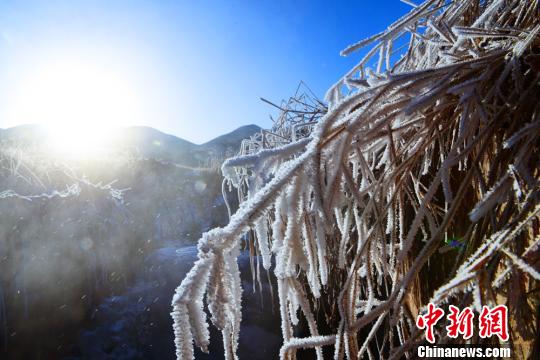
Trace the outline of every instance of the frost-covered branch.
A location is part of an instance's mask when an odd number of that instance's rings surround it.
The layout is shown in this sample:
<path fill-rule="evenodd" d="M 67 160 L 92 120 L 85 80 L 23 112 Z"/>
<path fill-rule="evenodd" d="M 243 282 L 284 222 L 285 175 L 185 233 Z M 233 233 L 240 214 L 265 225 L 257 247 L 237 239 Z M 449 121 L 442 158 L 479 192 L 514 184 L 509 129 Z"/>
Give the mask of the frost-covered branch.
<path fill-rule="evenodd" d="M 540 48 L 538 2 L 516 1 L 454 2 L 427 0 L 382 32 L 348 47 L 342 54 L 347 56 L 366 46 L 372 46 L 358 64 L 327 92 L 328 107 L 310 96 L 297 95 L 277 107 L 282 111 L 273 128 L 244 141 L 239 155 L 223 163 L 224 186 L 236 187 L 241 204 L 227 226 L 206 232 L 199 241 L 199 259 L 177 290 L 172 305 L 178 357 L 192 358 L 194 342 L 204 350 L 208 345 L 207 320 L 202 308 L 205 295 L 214 325 L 223 332 L 226 359 L 236 358 L 241 312 L 241 289 L 236 261 L 245 231 L 255 230 L 250 248 L 261 254 L 264 268 L 271 269 L 277 281 L 283 340 L 281 359 L 294 359 L 297 349 L 312 348 L 320 359 L 323 346 L 333 345 L 335 359 L 365 357 L 376 348 L 382 358 L 399 357 L 420 340 L 414 323 L 429 299 L 438 304 L 450 303 L 478 308 L 483 304 L 504 300 L 513 314 L 524 314 L 519 297 L 530 298 L 539 273 L 533 266 L 536 246 L 538 225 L 540 114 L 538 52 Z M 522 284 L 512 297 L 502 288 L 509 278 Z M 302 339 L 294 334 L 300 319 L 305 319 L 310 331 Z M 409 41 L 407 50 L 394 50 L 403 37 Z M 452 237 L 460 246 L 442 250 Z M 530 317 L 519 321 L 534 322 Z"/>

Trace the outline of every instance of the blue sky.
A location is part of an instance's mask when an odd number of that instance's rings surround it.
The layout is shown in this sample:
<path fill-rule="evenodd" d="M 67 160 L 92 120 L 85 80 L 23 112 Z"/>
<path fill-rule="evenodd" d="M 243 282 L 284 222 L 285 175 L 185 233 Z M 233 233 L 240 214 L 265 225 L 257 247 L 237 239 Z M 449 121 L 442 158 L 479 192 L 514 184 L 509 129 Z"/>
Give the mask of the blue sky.
<path fill-rule="evenodd" d="M 264 127 L 270 127 L 269 114 L 275 110 L 258 99 L 262 96 L 277 103 L 292 94 L 300 80 L 304 81 L 320 96 L 360 58 L 359 54 L 344 58 L 338 52 L 349 44 L 381 30 L 411 8 L 398 0 L 378 1 L 237 1 L 144 1 L 140 0 L 120 1 L 37 1 L 13 0 L 0 2 L 0 129 L 28 122 L 41 122 L 39 111 L 21 111 L 21 109 L 39 109 L 36 98 L 48 93 L 48 86 L 55 86 L 55 73 L 37 85 L 35 78 L 43 78 L 43 73 L 51 72 L 51 64 L 58 64 L 56 72 L 77 63 L 81 72 L 89 66 L 100 70 L 95 81 L 98 93 L 114 99 L 125 92 L 130 94 L 130 101 L 114 100 L 122 106 L 131 108 L 120 125 L 148 125 L 199 144 L 242 125 L 254 123 Z M 89 121 L 81 111 L 72 115 L 75 121 Z M 91 108 L 100 102 L 80 105 L 95 115 Z M 64 80 L 68 89 L 73 86 L 68 78 Z M 37 87 L 44 87 L 38 92 L 33 91 Z M 107 79 L 115 79 L 110 85 Z"/>

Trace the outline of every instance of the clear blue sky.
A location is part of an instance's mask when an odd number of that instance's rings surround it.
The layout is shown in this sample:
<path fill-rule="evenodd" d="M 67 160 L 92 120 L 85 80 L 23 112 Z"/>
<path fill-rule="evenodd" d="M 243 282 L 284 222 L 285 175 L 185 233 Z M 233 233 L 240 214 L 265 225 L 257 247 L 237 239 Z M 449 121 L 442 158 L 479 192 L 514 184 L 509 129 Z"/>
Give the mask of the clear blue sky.
<path fill-rule="evenodd" d="M 131 0 L 83 1 L 48 1 L 5 0 L 0 2 L 0 129 L 31 121 L 13 110 L 14 101 L 31 108 L 32 100 L 25 103 L 27 88 L 35 85 L 28 78 L 47 70 L 51 63 L 66 64 L 74 59 L 106 69 L 108 74 L 119 74 L 117 78 L 136 93 L 135 115 L 122 125 L 146 125 L 200 143 L 243 125 L 254 123 L 264 127 L 270 126 L 269 114 L 274 110 L 259 100 L 261 96 L 277 102 L 293 93 L 299 81 L 303 80 L 320 96 L 360 58 L 358 54 L 343 59 L 338 52 L 351 43 L 381 30 L 411 8 L 398 0 L 376 1 L 262 1 L 258 0 L 186 1 Z M 103 94 L 122 92 L 122 87 L 110 87 L 104 82 Z M 22 99 L 14 100 L 13 94 L 18 92 Z"/>

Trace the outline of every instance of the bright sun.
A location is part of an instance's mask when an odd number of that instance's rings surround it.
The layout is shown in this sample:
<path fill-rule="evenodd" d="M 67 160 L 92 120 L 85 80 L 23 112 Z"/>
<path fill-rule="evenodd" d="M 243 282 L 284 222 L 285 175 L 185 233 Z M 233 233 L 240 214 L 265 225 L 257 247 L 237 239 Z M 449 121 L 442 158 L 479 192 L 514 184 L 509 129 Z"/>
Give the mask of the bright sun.
<path fill-rule="evenodd" d="M 44 67 L 35 69 L 25 80 L 21 82 L 15 106 L 16 116 L 23 122 L 45 124 L 50 135 L 51 149 L 75 156 L 91 155 L 104 146 L 106 142 L 110 141 L 110 129 L 132 123 L 137 114 L 137 103 L 133 88 L 126 77 L 123 77 L 117 72 L 89 63 L 71 61 L 52 63 Z"/>

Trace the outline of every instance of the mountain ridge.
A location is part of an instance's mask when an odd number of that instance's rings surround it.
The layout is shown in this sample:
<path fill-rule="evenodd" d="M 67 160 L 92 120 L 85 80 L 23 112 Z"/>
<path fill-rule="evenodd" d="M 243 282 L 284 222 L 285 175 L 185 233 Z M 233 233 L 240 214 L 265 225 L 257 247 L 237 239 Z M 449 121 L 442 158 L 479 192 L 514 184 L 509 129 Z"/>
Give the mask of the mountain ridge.
<path fill-rule="evenodd" d="M 196 147 L 204 147 L 214 143 L 218 140 L 232 136 L 237 138 L 239 134 L 249 133 L 250 135 L 257 131 L 260 131 L 262 128 L 255 124 L 247 124 L 236 128 L 231 131 L 216 137 L 200 144 L 197 144 L 193 142 L 176 135 L 165 132 L 153 127 L 145 125 L 121 126 L 123 127 L 114 128 L 113 132 L 115 133 L 119 131 L 138 131 L 142 130 L 159 134 L 161 136 L 165 136 L 177 139 Z M 4 128 L 0 128 L 0 137 L 18 135 L 22 132 L 46 132 L 46 126 L 41 124 L 31 124 L 23 124 Z"/>
<path fill-rule="evenodd" d="M 178 136 L 166 133 L 149 126 L 129 126 L 112 129 L 112 138 L 116 140 L 106 147 L 117 149 L 126 149 L 141 157 L 177 163 L 181 165 L 192 166 L 206 165 L 210 162 L 220 161 L 227 157 L 234 155 L 238 150 L 242 140 L 261 130 L 259 126 L 252 124 L 240 127 L 201 144 L 196 144 Z M 47 135 L 47 130 L 45 126 L 38 124 L 24 124 L 0 130 L 0 141 L 13 141 L 20 142 L 24 145 L 33 144 L 44 145 Z"/>

